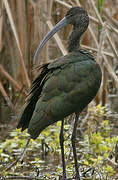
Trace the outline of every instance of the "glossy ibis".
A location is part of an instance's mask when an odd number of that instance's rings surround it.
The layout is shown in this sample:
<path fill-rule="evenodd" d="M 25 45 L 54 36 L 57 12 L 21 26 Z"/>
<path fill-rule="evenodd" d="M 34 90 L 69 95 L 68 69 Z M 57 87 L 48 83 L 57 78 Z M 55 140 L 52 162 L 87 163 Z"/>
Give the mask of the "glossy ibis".
<path fill-rule="evenodd" d="M 60 57 L 53 62 L 44 64 L 40 68 L 41 71 L 37 78 L 34 81 L 31 88 L 26 106 L 18 124 L 18 128 L 22 128 L 23 131 L 28 127 L 28 132 L 33 139 L 37 138 L 42 131 L 47 127 L 52 124 L 62 119 L 62 124 L 60 134 L 60 142 L 62 154 L 63 175 L 63 179 L 66 179 L 66 173 L 64 155 L 63 141 L 64 143 L 63 134 L 63 128 L 64 118 L 73 113 L 76 113 L 75 119 L 74 126 L 72 134 L 72 141 L 73 153 L 75 165 L 76 175 L 76 179 L 80 180 L 79 168 L 77 160 L 76 149 L 75 145 L 76 131 L 78 119 L 79 115 L 84 108 L 91 102 L 96 95 L 101 83 L 101 76 L 102 78 L 101 70 L 98 64 L 96 63 L 94 58 L 91 53 L 87 51 L 80 48 L 80 40 L 81 36 L 87 29 L 89 22 L 89 18 L 87 12 L 83 8 L 79 7 L 74 7 L 69 10 L 64 18 L 59 22 L 56 25 L 44 38 L 40 44 L 36 52 L 34 58 L 35 62 L 41 49 L 50 38 L 58 31 L 63 27 L 69 24 L 73 25 L 73 30 L 69 38 L 68 47 L 68 55 Z"/>

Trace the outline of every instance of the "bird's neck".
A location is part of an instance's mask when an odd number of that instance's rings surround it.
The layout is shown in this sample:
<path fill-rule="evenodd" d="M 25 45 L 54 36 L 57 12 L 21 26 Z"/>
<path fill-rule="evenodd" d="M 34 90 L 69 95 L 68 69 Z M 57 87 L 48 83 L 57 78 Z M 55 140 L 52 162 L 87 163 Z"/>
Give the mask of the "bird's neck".
<path fill-rule="evenodd" d="M 68 52 L 71 52 L 80 48 L 80 40 L 81 36 L 83 33 L 83 29 L 79 28 L 74 28 L 69 38 L 68 45 Z"/>

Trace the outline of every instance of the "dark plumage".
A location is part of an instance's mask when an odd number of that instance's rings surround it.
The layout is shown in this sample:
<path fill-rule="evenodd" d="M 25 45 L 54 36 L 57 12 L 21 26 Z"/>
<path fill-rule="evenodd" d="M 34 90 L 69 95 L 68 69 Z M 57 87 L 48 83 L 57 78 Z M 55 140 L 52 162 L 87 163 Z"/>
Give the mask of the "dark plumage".
<path fill-rule="evenodd" d="M 53 123 L 66 117 L 74 112 L 81 112 L 87 105 L 95 96 L 97 92 L 100 85 L 101 79 L 100 69 L 98 65 L 94 60 L 92 56 L 85 51 L 81 50 L 76 50 L 68 55 L 57 60 L 52 63 L 45 65 L 41 67 L 42 71 L 40 75 L 34 81 L 30 92 L 31 96 L 28 101 L 28 104 L 25 109 L 23 113 L 20 121 L 17 128 L 22 128 L 22 130 L 28 128 L 28 132 L 32 135 L 30 136 L 35 139 L 41 132 L 44 129 L 49 125 Z"/>
<path fill-rule="evenodd" d="M 34 140 L 46 127 L 52 124 L 57 121 L 62 120 L 67 116 L 73 113 L 80 113 L 93 99 L 96 95 L 101 83 L 101 76 L 102 78 L 101 70 L 99 66 L 95 61 L 93 56 L 88 52 L 84 50 L 80 49 L 80 39 L 81 35 L 85 32 L 87 28 L 89 23 L 89 19 L 86 11 L 82 8 L 78 7 L 74 7 L 69 10 L 63 20 L 57 24 L 55 28 L 50 32 L 46 36 L 43 40 L 36 52 L 35 57 L 35 61 L 39 52 L 44 45 L 51 36 L 64 26 L 68 24 L 73 24 L 73 29 L 72 33 L 69 38 L 68 49 L 68 55 L 60 57 L 52 63 L 48 63 L 42 66 L 41 67 L 41 72 L 37 78 L 33 81 L 32 87 L 30 91 L 30 96 L 27 103 L 18 125 L 18 128 L 22 128 L 22 130 L 28 128 L 28 132 Z"/>

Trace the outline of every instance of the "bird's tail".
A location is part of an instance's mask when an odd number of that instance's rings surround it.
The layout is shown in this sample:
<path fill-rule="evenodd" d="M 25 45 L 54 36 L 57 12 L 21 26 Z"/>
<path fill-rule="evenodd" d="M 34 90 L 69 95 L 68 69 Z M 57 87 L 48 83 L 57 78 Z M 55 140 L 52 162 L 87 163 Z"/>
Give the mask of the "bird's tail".
<path fill-rule="evenodd" d="M 43 69 L 42 70 L 40 74 L 34 81 L 32 85 L 31 89 L 29 93 L 29 97 L 28 95 L 26 106 L 25 104 L 23 112 L 22 114 L 19 119 L 20 119 L 18 124 L 17 128 L 22 128 L 22 131 L 26 129 L 27 128 L 28 128 L 30 120 L 31 120 L 36 104 L 41 94 L 42 88 L 44 84 L 46 75 L 47 75 L 49 71 L 47 67 L 50 64 L 48 63 L 46 64 L 45 64 L 39 67 L 39 69 Z"/>

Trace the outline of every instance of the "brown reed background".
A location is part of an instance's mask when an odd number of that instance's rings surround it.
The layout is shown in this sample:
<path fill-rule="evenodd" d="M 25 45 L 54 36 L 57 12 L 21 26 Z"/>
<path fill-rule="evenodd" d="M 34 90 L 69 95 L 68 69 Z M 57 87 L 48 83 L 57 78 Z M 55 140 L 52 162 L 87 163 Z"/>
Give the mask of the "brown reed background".
<path fill-rule="evenodd" d="M 112 92 L 114 88 L 117 92 L 118 86 L 118 78 L 116 75 L 114 70 L 118 63 L 118 19 L 118 1 L 104 0 L 101 7 L 98 6 L 98 0 L 80 0 L 82 1 L 74 0 L 1 0 L 0 3 L 0 99 L 4 98 L 10 108 L 15 111 L 18 106 L 25 98 L 32 81 L 37 74 L 37 70 L 31 70 L 34 68 L 33 63 L 33 57 L 37 47 L 39 43 L 47 32 L 61 19 L 63 18 L 69 8 L 73 6 L 82 6 L 87 10 L 90 17 L 90 24 L 88 30 L 83 38 L 81 42 L 81 46 L 86 49 L 90 50 L 96 56 L 96 60 L 101 66 L 103 73 L 103 79 L 102 83 L 101 88 L 96 98 L 96 102 L 105 105 L 107 101 L 107 95 Z M 64 28 L 47 43 L 39 56 L 37 65 L 40 64 L 45 63 L 67 53 L 66 46 L 67 48 L 67 40 L 71 30 L 71 26 L 67 26 L 69 27 Z M 109 82 L 112 82 L 110 87 Z"/>

